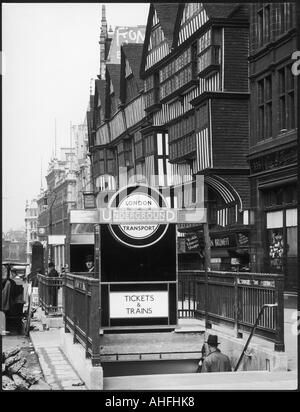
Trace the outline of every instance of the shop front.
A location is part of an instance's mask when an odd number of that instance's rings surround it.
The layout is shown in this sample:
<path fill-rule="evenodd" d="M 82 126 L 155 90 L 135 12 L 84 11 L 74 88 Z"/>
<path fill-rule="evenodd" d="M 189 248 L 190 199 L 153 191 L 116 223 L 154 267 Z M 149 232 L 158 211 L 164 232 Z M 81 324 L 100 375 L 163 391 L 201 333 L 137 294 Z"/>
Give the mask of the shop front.
<path fill-rule="evenodd" d="M 243 226 L 242 228 L 237 228 L 215 231 L 210 231 L 211 243 L 211 270 L 230 271 L 250 271 L 250 260 L 249 237 L 250 227 Z"/>
<path fill-rule="evenodd" d="M 297 236 L 297 210 L 296 183 L 284 186 L 279 186 L 266 190 L 262 191 L 263 211 L 263 241 L 265 253 L 264 258 L 265 268 L 267 272 L 284 274 L 285 278 L 285 291 L 297 291 L 297 249 L 298 245 Z"/>
<path fill-rule="evenodd" d="M 249 239 L 252 226 L 248 225 L 242 225 L 230 228 L 210 229 L 209 233 L 210 239 L 210 269 L 220 271 L 250 271 L 250 244 Z M 181 242 L 179 258 L 179 270 L 199 270 L 204 269 L 204 252 L 205 244 L 202 226 L 194 226 L 196 227 L 182 228 L 180 230 L 181 234 L 184 234 L 185 243 Z"/>

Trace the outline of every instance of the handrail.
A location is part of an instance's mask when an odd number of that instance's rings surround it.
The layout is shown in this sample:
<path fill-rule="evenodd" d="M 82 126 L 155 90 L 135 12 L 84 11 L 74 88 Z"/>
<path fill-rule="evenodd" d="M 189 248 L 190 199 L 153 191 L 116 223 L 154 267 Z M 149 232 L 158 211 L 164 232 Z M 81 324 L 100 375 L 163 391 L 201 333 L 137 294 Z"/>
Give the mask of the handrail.
<path fill-rule="evenodd" d="M 246 351 L 249 345 L 255 330 L 257 326 L 261 316 L 265 308 L 278 307 L 278 303 L 274 303 L 276 304 L 264 304 L 261 308 L 254 324 L 251 329 L 250 335 L 249 336 L 245 345 L 238 361 L 235 367 L 234 371 L 237 371 L 240 365 Z"/>
<path fill-rule="evenodd" d="M 208 271 L 208 275 L 211 276 L 218 275 L 222 276 L 227 275 L 233 277 L 237 276 L 242 277 L 246 277 L 248 276 L 252 278 L 253 277 L 259 277 L 257 278 L 266 277 L 280 279 L 284 279 L 284 275 L 275 273 L 265 273 L 245 272 L 236 272 L 224 271 L 210 270 L 212 271 Z M 199 273 L 204 275 L 206 271 L 197 269 L 191 270 L 181 270 L 180 268 L 179 272 L 183 275 L 188 274 L 188 273 L 195 274 Z"/>

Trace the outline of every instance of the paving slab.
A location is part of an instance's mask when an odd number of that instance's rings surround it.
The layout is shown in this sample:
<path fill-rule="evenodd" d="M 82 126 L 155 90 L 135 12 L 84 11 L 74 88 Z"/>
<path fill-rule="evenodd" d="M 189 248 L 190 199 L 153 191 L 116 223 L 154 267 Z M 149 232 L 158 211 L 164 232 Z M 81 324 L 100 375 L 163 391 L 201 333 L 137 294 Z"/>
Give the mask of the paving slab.
<path fill-rule="evenodd" d="M 273 373 L 261 371 L 249 372 L 212 373 L 188 374 L 145 375 L 125 377 L 116 377 L 104 378 L 104 390 L 130 390 L 134 391 L 149 390 L 153 390 L 157 391 L 162 390 L 237 390 L 241 389 L 272 390 L 297 390 L 297 376 L 295 372 Z"/>
<path fill-rule="evenodd" d="M 30 337 L 38 355 L 40 364 L 44 374 L 45 380 L 52 390 L 65 390 L 66 388 L 74 390 L 77 386 L 73 388 L 72 383 L 83 384 L 81 388 L 86 390 L 86 388 L 82 381 L 69 361 L 59 347 L 60 337 L 59 329 L 50 329 L 49 331 L 35 332 L 31 332 Z"/>

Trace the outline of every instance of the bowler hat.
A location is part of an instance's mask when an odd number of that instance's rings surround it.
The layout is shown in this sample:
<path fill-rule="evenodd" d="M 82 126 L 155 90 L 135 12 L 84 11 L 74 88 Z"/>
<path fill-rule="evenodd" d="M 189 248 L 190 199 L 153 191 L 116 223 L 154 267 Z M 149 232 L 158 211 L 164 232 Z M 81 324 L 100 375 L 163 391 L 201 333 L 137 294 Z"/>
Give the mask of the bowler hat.
<path fill-rule="evenodd" d="M 93 256 L 91 255 L 87 255 L 85 259 L 85 262 L 93 262 L 94 260 Z"/>
<path fill-rule="evenodd" d="M 220 344 L 218 341 L 218 336 L 216 335 L 209 335 L 207 340 L 206 343 L 211 346 L 216 347 Z"/>

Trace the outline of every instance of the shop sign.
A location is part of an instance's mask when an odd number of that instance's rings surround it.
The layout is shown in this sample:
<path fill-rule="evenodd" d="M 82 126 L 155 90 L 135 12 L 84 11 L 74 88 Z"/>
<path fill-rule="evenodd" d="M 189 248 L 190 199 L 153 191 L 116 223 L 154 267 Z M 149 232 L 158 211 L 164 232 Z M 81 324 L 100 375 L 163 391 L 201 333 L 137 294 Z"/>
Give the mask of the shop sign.
<path fill-rule="evenodd" d="M 134 318 L 155 318 L 168 317 L 168 291 L 140 291 L 136 292 L 128 291 L 129 292 L 123 291 L 121 292 L 111 292 L 110 295 L 109 302 L 110 318 L 125 318 L 129 319 Z"/>
<path fill-rule="evenodd" d="M 238 284 L 242 285 L 253 286 L 268 287 L 275 288 L 275 281 L 271 281 L 252 279 L 244 279 L 238 278 L 237 281 Z"/>
<path fill-rule="evenodd" d="M 65 243 L 65 241 L 66 235 L 49 235 L 48 238 L 48 244 L 51 245 L 64 245 Z"/>
<path fill-rule="evenodd" d="M 249 239 L 248 235 L 247 235 L 243 233 L 237 233 L 237 244 L 240 246 L 248 246 L 249 244 Z"/>
<path fill-rule="evenodd" d="M 111 43 L 109 52 L 107 60 L 111 64 L 120 64 L 121 55 L 120 52 L 120 46 L 125 43 L 125 44 L 130 43 L 143 43 L 145 36 L 145 26 L 127 27 L 116 26 Z"/>
<path fill-rule="evenodd" d="M 230 235 L 226 236 L 221 236 L 213 238 L 211 238 L 211 247 L 221 248 L 225 248 L 236 247 L 236 240 L 234 235 Z"/>
<path fill-rule="evenodd" d="M 199 231 L 195 231 L 197 232 L 186 233 L 185 237 L 186 243 L 186 249 L 189 251 L 199 251 L 203 249 L 204 247 L 204 237 L 203 232 Z"/>
<path fill-rule="evenodd" d="M 94 209 L 96 206 L 95 194 L 93 193 L 83 193 L 84 207 L 84 209 Z"/>

